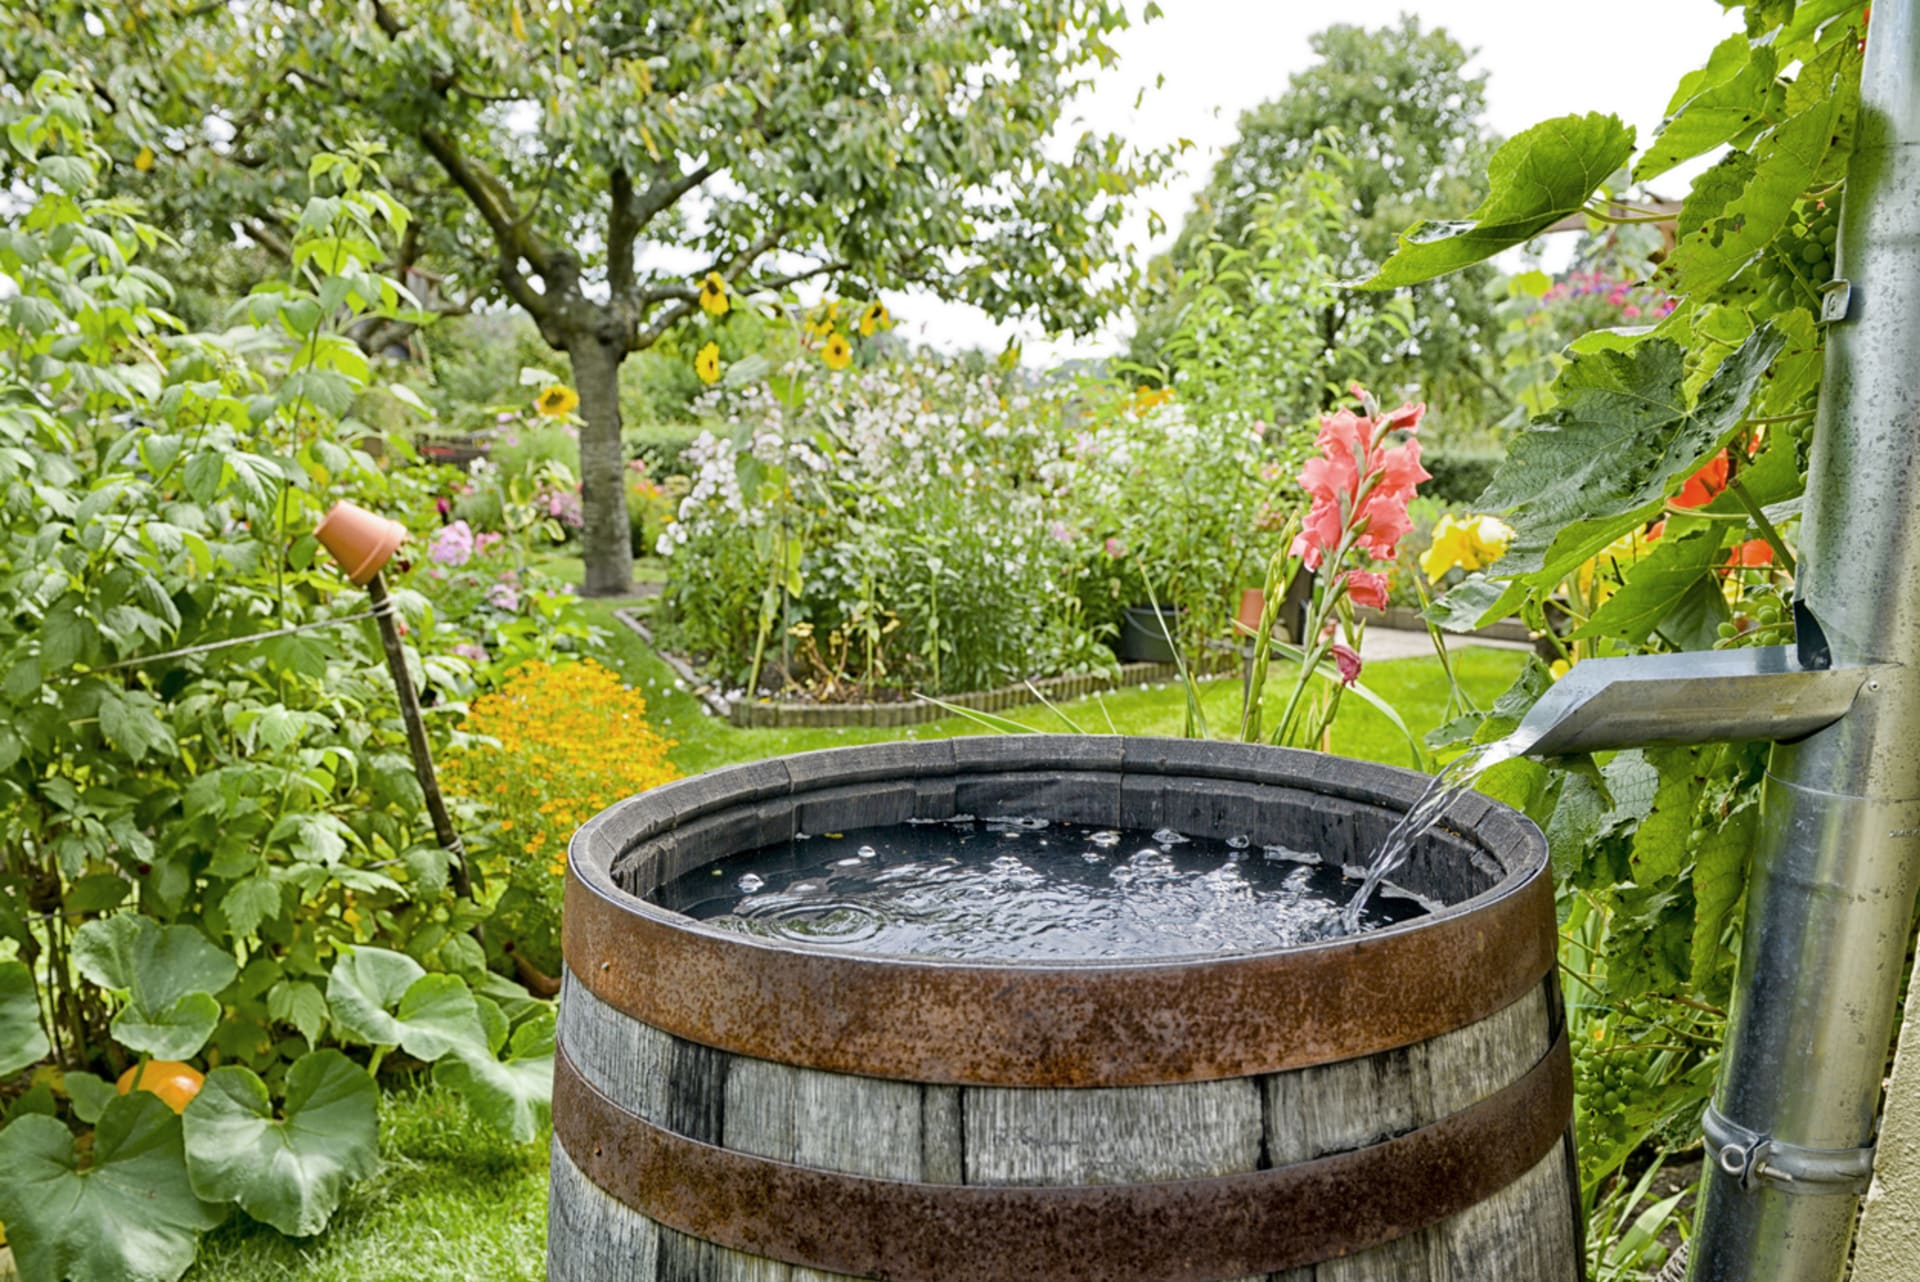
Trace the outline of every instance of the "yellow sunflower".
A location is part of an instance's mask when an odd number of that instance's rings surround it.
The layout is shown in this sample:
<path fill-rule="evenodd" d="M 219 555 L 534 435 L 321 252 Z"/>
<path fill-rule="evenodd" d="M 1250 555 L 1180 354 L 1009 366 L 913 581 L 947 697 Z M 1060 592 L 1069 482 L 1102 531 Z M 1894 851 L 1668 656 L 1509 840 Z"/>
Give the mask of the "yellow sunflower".
<path fill-rule="evenodd" d="M 721 365 L 719 349 L 716 342 L 708 342 L 697 354 L 695 364 L 696 373 L 704 383 L 711 385 L 717 382 L 721 374 Z"/>
<path fill-rule="evenodd" d="M 846 336 L 836 331 L 828 336 L 822 350 L 822 359 L 832 370 L 845 370 L 852 362 L 852 347 Z"/>
<path fill-rule="evenodd" d="M 882 302 L 876 299 L 870 302 L 860 316 L 858 325 L 860 334 L 864 337 L 870 337 L 879 329 L 884 329 L 890 327 L 890 314 Z"/>
<path fill-rule="evenodd" d="M 709 272 L 702 281 L 699 292 L 699 302 L 703 310 L 716 317 L 726 314 L 730 307 L 730 300 L 726 283 L 717 272 Z"/>
<path fill-rule="evenodd" d="M 577 408 L 579 401 L 577 394 L 570 388 L 563 385 L 551 385 L 543 390 L 536 399 L 536 408 L 541 415 L 551 417 L 563 417 L 569 415 Z"/>
<path fill-rule="evenodd" d="M 816 338 L 826 338 L 833 334 L 836 328 L 839 306 L 838 300 L 828 300 L 821 303 L 810 312 L 805 328 L 809 335 Z"/>

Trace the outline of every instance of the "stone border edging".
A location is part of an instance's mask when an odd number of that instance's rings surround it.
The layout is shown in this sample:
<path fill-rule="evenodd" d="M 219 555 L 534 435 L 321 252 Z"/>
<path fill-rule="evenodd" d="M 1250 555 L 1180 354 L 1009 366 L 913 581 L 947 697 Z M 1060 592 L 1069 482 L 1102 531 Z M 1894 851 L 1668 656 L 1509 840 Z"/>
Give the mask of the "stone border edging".
<path fill-rule="evenodd" d="M 918 700 L 883 703 L 803 703 L 792 701 L 728 700 L 681 658 L 659 647 L 646 623 L 629 609 L 618 609 L 613 616 L 647 643 L 712 714 L 743 728 L 901 727 L 924 724 L 954 715 L 954 706 L 977 712 L 996 713 L 1041 702 L 1025 683 L 948 696 L 942 705 Z M 1106 691 L 1180 680 L 1179 666 L 1169 663 L 1123 663 L 1116 678 L 1094 673 L 1042 678 L 1031 683 L 1050 701 L 1069 701 Z M 1237 649 L 1228 648 L 1200 667 L 1201 676 L 1218 676 L 1237 669 L 1243 661 Z"/>

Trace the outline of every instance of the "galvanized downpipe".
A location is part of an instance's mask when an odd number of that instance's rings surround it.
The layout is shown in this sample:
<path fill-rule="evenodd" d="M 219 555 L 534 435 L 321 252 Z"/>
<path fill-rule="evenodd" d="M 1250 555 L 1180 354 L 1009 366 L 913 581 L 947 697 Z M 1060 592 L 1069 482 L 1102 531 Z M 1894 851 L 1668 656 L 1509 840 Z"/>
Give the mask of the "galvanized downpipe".
<path fill-rule="evenodd" d="M 1842 217 L 1837 270 L 1846 283 L 1830 301 L 1825 371 L 1802 525 L 1800 597 L 1839 666 L 1874 667 L 1846 716 L 1797 743 L 1777 745 L 1771 756 L 1725 1057 L 1707 1126 L 1710 1161 L 1688 1273 L 1693 1282 L 1837 1282 L 1844 1276 L 1859 1197 L 1865 1186 L 1904 959 L 1920 878 L 1920 560 L 1920 16 L 1916 0 L 1875 3 L 1862 75 L 1861 110 Z"/>

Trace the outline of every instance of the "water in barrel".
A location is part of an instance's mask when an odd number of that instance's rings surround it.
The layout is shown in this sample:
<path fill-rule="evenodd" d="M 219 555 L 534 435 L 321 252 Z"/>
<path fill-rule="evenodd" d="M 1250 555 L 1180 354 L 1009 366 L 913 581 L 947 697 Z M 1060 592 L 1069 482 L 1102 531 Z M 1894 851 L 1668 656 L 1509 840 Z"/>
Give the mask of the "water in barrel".
<path fill-rule="evenodd" d="M 1217 954 L 1297 946 L 1404 921 L 1430 908 L 1388 885 L 1349 924 L 1346 910 L 1360 881 L 1312 852 L 1258 844 L 1246 837 L 1219 839 L 1030 819 L 965 817 L 803 837 L 699 867 L 662 887 L 652 897 L 662 906 L 726 929 L 776 939 L 845 946 L 867 952 L 999 960 L 1087 960 Z"/>

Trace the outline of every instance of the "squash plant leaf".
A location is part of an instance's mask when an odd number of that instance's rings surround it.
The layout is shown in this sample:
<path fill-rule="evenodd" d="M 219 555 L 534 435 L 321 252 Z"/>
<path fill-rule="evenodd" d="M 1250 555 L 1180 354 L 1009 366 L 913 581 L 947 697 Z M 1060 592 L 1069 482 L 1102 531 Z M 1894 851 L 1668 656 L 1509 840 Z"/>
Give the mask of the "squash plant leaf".
<path fill-rule="evenodd" d="M 21 1116 L 0 1132 L 0 1217 L 24 1279 L 86 1278 L 93 1282 L 170 1282 L 185 1272 L 194 1259 L 199 1234 L 221 1222 L 223 1210 L 200 1200 L 193 1192 L 186 1171 L 180 1118 L 157 1096 L 141 1091 L 116 1097 L 106 1108 L 93 1135 L 91 1164 L 84 1168 L 67 1125 L 42 1114 Z"/>
<path fill-rule="evenodd" d="M 429 974 L 405 954 L 362 946 L 337 962 L 329 978 L 327 1000 L 338 1028 L 372 1046 L 399 1046 L 416 1059 L 432 1062 L 458 1046 L 476 1045 L 485 1052 L 487 1038 L 475 1000 L 464 979 L 449 974 Z"/>
<path fill-rule="evenodd" d="M 434 1082 L 460 1092 L 476 1116 L 518 1143 L 531 1142 L 549 1115 L 554 1057 L 555 1019 L 550 1009 L 534 1015 L 513 1031 L 504 1061 L 482 1046 L 461 1045 L 434 1066 Z"/>
<path fill-rule="evenodd" d="M 0 963 L 0 1078 L 9 1077 L 46 1056 L 50 1046 L 41 1027 L 39 1008 L 31 973 L 24 963 L 12 961 Z"/>
<path fill-rule="evenodd" d="M 1488 171 L 1489 195 L 1465 220 L 1422 221 L 1401 234 L 1396 251 L 1359 287 L 1375 291 L 1412 285 L 1470 266 L 1533 238 L 1559 220 L 1580 211 L 1594 192 L 1623 166 L 1632 154 L 1635 133 L 1615 116 L 1593 113 L 1555 118 L 1532 127 L 1504 143 L 1491 158 Z"/>
<path fill-rule="evenodd" d="M 132 1050 L 158 1058 L 184 1060 L 198 1053 L 218 1024 L 221 1006 L 214 996 L 234 980 L 239 970 L 232 956 L 191 926 L 163 926 L 142 914 L 124 913 L 86 923 L 75 935 L 72 952 L 75 965 L 88 980 L 124 996 L 127 1004 L 115 1015 L 111 1028 L 115 1038 Z"/>
<path fill-rule="evenodd" d="M 1707 457 L 1727 444 L 1738 429 L 1762 377 L 1784 345 L 1783 335 L 1766 325 L 1724 361 L 1691 404 L 1685 392 L 1685 349 L 1671 340 L 1651 337 L 1625 350 L 1605 350 L 1578 356 L 1554 383 L 1555 405 L 1515 441 L 1480 504 L 1507 513 L 1515 534 L 1496 569 L 1502 577 L 1521 578 L 1534 585 L 1548 585 L 1594 555 L 1621 534 L 1651 519 Z"/>
<path fill-rule="evenodd" d="M 295 1237 L 322 1232 L 349 1185 L 372 1174 L 378 1163 L 378 1092 L 370 1076 L 338 1051 L 328 1049 L 303 1055 L 288 1071 L 284 1104 L 277 1118 L 266 1086 L 251 1070 L 233 1065 L 214 1069 L 183 1115 L 187 1161 L 194 1193 L 210 1202 L 235 1202 L 251 1216 Z"/>

